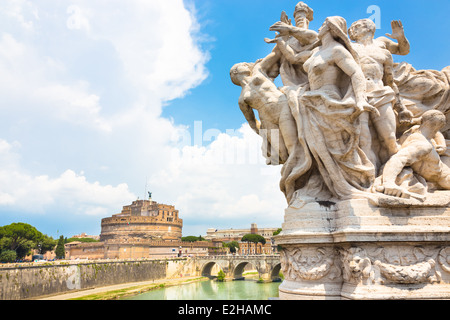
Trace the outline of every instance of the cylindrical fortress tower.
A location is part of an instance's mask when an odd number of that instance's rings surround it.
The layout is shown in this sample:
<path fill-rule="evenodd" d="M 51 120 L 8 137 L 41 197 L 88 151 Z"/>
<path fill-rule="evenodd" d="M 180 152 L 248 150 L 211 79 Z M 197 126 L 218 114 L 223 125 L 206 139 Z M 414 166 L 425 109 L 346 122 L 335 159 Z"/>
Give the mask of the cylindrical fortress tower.
<path fill-rule="evenodd" d="M 133 241 L 164 240 L 175 240 L 180 241 L 182 236 L 182 230 L 183 220 L 179 218 L 178 213 L 174 206 L 169 205 L 159 204 L 151 200 L 136 200 L 130 205 L 124 206 L 122 212 L 109 218 L 102 219 L 100 241 L 104 242 L 110 240 L 122 241 L 126 242 Z"/>

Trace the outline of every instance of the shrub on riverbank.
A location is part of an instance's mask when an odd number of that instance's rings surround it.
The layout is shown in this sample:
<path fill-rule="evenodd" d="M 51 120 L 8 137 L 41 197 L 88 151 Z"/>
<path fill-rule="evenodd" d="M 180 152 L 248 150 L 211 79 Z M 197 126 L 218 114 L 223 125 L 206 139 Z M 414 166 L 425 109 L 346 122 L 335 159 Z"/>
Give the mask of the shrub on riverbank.
<path fill-rule="evenodd" d="M 225 280 L 225 276 L 226 276 L 224 272 L 221 270 L 218 272 L 217 281 L 223 282 Z"/>

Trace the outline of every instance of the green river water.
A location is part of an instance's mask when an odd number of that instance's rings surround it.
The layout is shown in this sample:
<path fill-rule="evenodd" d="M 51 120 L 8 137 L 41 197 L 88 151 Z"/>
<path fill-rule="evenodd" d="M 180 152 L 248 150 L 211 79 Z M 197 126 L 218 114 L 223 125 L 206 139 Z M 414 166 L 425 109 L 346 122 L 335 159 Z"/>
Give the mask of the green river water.
<path fill-rule="evenodd" d="M 219 282 L 212 280 L 207 280 L 178 286 L 163 288 L 155 290 L 135 296 L 124 298 L 124 300 L 265 300 L 278 297 L 278 288 L 281 282 L 263 283 L 258 283 L 254 280 L 231 281 L 223 282 Z"/>

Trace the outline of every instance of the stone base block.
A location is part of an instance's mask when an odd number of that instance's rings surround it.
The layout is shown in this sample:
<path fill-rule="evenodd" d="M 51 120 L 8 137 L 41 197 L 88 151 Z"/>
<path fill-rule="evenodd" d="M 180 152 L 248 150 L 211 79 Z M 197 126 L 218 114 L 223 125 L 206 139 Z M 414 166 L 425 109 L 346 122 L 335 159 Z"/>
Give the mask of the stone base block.
<path fill-rule="evenodd" d="M 450 299 L 450 209 L 430 206 L 398 206 L 393 208 L 374 206 L 365 200 L 350 200 L 335 204 L 310 203 L 299 209 L 287 208 L 282 232 L 275 240 L 283 249 L 281 255 L 282 270 L 285 278 L 279 289 L 280 299 L 284 300 L 301 299 L 342 299 L 361 300 L 372 299 L 376 300 L 395 299 Z"/>

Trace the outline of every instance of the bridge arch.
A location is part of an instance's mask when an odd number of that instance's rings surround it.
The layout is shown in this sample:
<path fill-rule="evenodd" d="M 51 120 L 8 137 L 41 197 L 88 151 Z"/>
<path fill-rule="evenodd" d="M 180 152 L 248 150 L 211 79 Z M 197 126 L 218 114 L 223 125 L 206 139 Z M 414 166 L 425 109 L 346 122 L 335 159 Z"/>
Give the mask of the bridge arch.
<path fill-rule="evenodd" d="M 220 264 L 215 261 L 209 261 L 211 262 L 207 262 L 202 266 L 201 271 L 201 276 L 206 277 L 212 278 L 215 277 L 212 273 L 213 273 L 214 267 L 216 267 L 223 271 L 224 271 L 224 269 Z"/>
<path fill-rule="evenodd" d="M 249 261 L 242 261 L 244 262 L 240 262 L 234 267 L 233 274 L 233 278 L 236 279 L 244 279 L 243 274 L 245 267 L 249 264 L 253 266 L 258 272 L 259 276 L 261 276 L 260 272 L 255 264 Z"/>
<path fill-rule="evenodd" d="M 214 278 L 216 277 L 218 272 L 221 270 L 225 273 L 227 279 L 242 279 L 245 267 L 250 264 L 257 270 L 259 278 L 264 281 L 280 281 L 280 275 L 281 265 L 279 256 L 275 255 L 269 256 L 265 255 L 251 256 L 235 256 L 228 255 L 226 256 L 211 256 L 213 257 L 206 256 L 194 257 L 192 261 L 194 263 L 191 266 L 195 268 L 195 274 L 207 277 Z"/>
<path fill-rule="evenodd" d="M 275 282 L 281 281 L 280 273 L 281 269 L 281 263 L 278 263 L 272 268 L 271 273 L 271 280 Z"/>

